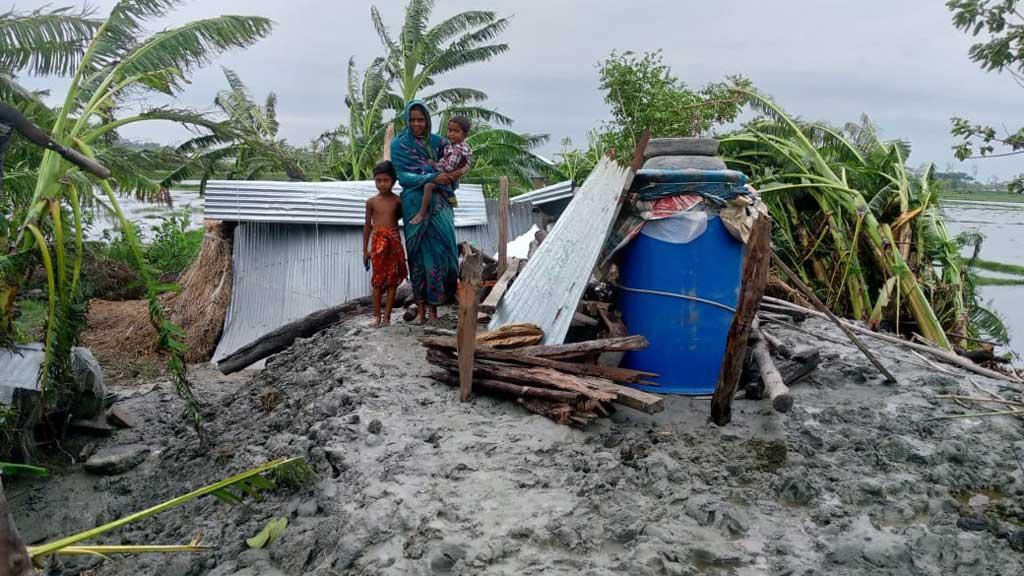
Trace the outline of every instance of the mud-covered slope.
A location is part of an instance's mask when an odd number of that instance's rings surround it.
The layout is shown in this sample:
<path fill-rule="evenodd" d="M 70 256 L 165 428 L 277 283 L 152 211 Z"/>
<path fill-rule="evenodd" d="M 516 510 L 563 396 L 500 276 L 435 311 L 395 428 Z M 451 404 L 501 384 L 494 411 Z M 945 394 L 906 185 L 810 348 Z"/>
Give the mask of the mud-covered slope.
<path fill-rule="evenodd" d="M 431 382 L 414 327 L 367 330 L 365 319 L 329 330 L 271 359 L 264 370 L 224 379 L 207 367 L 194 371 L 216 448 L 204 454 L 179 418 L 180 405 L 167 383 L 151 391 L 145 383 L 129 389 L 135 396 L 122 402 L 145 422 L 139 428 L 120 432 L 100 445 L 143 444 L 152 450 L 144 463 L 122 476 L 99 479 L 74 469 L 41 485 L 18 484 L 23 495 L 13 503 L 19 524 L 30 539 L 51 538 L 106 521 L 279 456 L 304 455 L 319 474 L 315 484 L 301 491 L 270 494 L 263 502 L 232 508 L 210 497 L 120 531 L 111 542 L 179 544 L 198 537 L 217 551 L 191 556 L 75 560 L 56 574 L 183 575 L 490 574 L 778 574 L 967 574 L 1024 574 L 1024 473 L 1013 451 L 1024 452 L 1020 421 L 1008 418 L 933 420 L 934 416 L 966 410 L 934 395 L 960 390 L 975 394 L 966 377 L 945 375 L 892 348 L 878 348 L 905 361 L 888 361 L 901 379 L 896 388 L 884 384 L 855 349 L 826 343 L 797 332 L 774 331 L 794 346 L 820 346 L 825 359 L 813 379 L 793 387 L 796 403 L 789 415 L 774 414 L 766 403 L 736 400 L 733 425 L 720 429 L 707 422 L 708 401 L 670 397 L 665 412 L 651 418 L 625 409 L 585 431 L 558 426 L 509 402 L 482 398 L 460 405 L 453 390 Z M 248 550 L 244 541 L 273 517 L 287 514 L 291 523 L 283 537 L 266 550 Z M 806 327 L 842 339 L 836 329 L 812 320 Z"/>

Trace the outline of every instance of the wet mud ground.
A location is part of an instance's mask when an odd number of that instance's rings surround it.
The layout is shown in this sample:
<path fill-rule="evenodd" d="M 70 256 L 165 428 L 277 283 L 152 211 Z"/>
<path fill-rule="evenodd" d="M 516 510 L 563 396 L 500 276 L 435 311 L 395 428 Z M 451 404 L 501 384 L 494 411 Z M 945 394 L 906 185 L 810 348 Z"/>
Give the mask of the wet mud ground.
<path fill-rule="evenodd" d="M 208 496 L 109 535 L 108 543 L 181 544 L 197 538 L 214 550 L 198 554 L 71 559 L 50 568 L 50 574 L 200 576 L 506 574 L 795 575 L 1024 575 L 1024 436 L 1019 418 L 935 420 L 936 416 L 977 411 L 934 396 L 955 393 L 978 395 L 977 385 L 994 390 L 999 383 L 950 369 L 948 375 L 891 346 L 873 342 L 872 347 L 902 361 L 886 360 L 901 382 L 887 386 L 854 348 L 830 343 L 787 328 L 768 328 L 795 348 L 820 347 L 824 362 L 810 379 L 794 386 L 795 405 L 787 415 L 773 413 L 767 401 L 735 400 L 733 423 L 722 429 L 708 422 L 709 401 L 669 396 L 664 412 L 652 417 L 623 408 L 584 431 L 560 426 L 506 401 L 483 397 L 462 405 L 453 389 L 433 382 L 418 339 L 422 329 L 402 324 L 375 331 L 362 318 L 330 329 L 270 359 L 265 368 L 224 377 L 207 364 L 192 368 L 193 385 L 202 401 L 213 448 L 205 452 L 181 417 L 181 405 L 170 383 L 158 380 L 114 382 L 123 406 L 136 415 L 140 425 L 105 439 L 73 438 L 62 448 L 76 458 L 109 447 L 136 446 L 146 455 L 140 465 L 121 475 L 99 477 L 73 464 L 46 481 L 19 481 L 8 489 L 17 523 L 30 542 L 48 541 L 131 513 L 275 458 L 303 455 L 317 475 L 306 488 L 269 492 L 262 501 L 232 507 Z M 252 550 L 244 543 L 274 517 L 290 518 L 285 535 L 265 549 Z M 838 340 L 843 336 L 832 326 L 810 319 L 802 327 Z"/>

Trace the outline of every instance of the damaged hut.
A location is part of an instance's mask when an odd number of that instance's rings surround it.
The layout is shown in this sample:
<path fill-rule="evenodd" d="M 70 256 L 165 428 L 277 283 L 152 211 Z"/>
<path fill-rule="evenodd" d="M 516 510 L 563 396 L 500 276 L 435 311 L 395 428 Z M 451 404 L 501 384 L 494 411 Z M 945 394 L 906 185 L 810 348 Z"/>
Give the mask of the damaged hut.
<path fill-rule="evenodd" d="M 217 362 L 269 332 L 317 311 L 370 294 L 370 276 L 362 263 L 362 232 L 366 200 L 376 193 L 373 181 L 308 183 L 302 182 L 212 181 L 206 186 L 205 219 L 235 223 L 232 260 L 234 273 L 233 291 L 221 338 L 213 358 Z M 486 200 L 479 185 L 462 185 L 455 217 L 458 241 L 469 243 L 489 254 L 497 250 L 497 204 L 492 200 Z M 533 219 L 530 205 L 511 207 L 508 218 L 510 233 L 520 234 L 530 229 Z"/>

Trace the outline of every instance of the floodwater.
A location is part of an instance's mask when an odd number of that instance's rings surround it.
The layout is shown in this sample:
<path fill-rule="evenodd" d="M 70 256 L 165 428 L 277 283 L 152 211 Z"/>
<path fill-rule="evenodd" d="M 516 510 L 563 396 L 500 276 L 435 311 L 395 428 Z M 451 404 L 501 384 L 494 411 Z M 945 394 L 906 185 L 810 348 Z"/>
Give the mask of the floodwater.
<path fill-rule="evenodd" d="M 139 223 L 141 236 L 145 240 L 151 239 L 154 233 L 153 228 L 160 225 L 163 218 L 188 215 L 190 228 L 202 227 L 204 200 L 196 191 L 182 190 L 172 190 L 170 205 L 162 203 L 142 202 L 133 197 L 118 197 L 118 202 L 127 219 Z M 117 238 L 120 233 L 116 220 L 101 209 L 96 211 L 95 219 L 85 235 L 88 240 L 102 240 L 105 232 L 109 238 Z"/>
<path fill-rule="evenodd" d="M 1024 204 L 986 202 L 946 201 L 944 207 L 951 233 L 958 234 L 966 230 L 979 230 L 985 237 L 980 255 L 983 259 L 1024 266 Z M 1010 332 L 1011 346 L 1018 355 L 1024 357 L 1024 307 L 1020 304 L 1024 296 L 1024 286 L 986 286 L 981 288 L 981 294 L 988 307 L 998 313 L 1004 320 Z M 1001 276 L 997 273 L 985 271 L 985 276 Z"/>

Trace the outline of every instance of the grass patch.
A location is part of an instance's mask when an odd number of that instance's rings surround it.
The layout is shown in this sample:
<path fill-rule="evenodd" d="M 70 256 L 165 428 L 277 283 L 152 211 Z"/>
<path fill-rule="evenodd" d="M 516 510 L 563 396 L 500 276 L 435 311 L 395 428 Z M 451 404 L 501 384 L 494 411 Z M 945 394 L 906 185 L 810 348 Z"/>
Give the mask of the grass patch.
<path fill-rule="evenodd" d="M 978 259 L 973 262 L 973 267 L 977 269 L 1008 274 L 1013 275 L 1024 276 L 1024 266 L 1004 263 L 980 259 Z M 991 280 L 998 280 L 996 279 L 988 278 Z"/>
<path fill-rule="evenodd" d="M 945 200 L 953 200 L 987 202 L 998 202 L 1024 204 L 1024 195 L 1014 194 L 1007 192 L 989 191 L 991 192 L 968 192 L 964 193 L 950 192 L 944 192 L 939 197 Z"/>
<path fill-rule="evenodd" d="M 20 338 L 21 343 L 38 342 L 43 340 L 44 336 L 44 327 L 48 312 L 48 304 L 47 300 L 26 299 L 17 302 L 18 312 L 15 322 Z"/>
<path fill-rule="evenodd" d="M 1024 278 L 1002 278 L 980 276 L 976 278 L 976 285 L 981 286 L 1024 286 Z"/>

